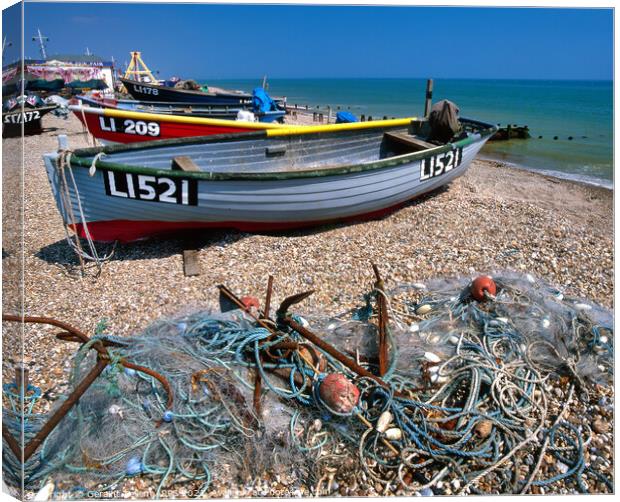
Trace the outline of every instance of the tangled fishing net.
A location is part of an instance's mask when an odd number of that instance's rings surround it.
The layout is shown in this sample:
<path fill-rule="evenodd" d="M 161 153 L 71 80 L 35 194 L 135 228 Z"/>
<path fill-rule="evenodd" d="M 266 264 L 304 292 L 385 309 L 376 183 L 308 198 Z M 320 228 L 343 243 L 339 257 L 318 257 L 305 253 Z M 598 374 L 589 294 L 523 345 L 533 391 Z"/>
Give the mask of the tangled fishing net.
<path fill-rule="evenodd" d="M 156 481 L 155 497 L 185 482 L 199 483 L 193 495 L 205 495 L 215 479 L 244 483 L 267 472 L 286 472 L 314 494 L 328 494 L 346 480 L 351 493 L 393 493 L 396 489 L 430 495 L 443 480 L 450 480 L 455 493 L 538 493 L 535 489 L 561 483 L 571 492 L 613 491 L 613 481 L 590 466 L 584 456 L 593 435 L 588 422 L 578 425 L 566 419 L 576 405 L 590 402 L 600 388 L 613 385 L 613 314 L 597 305 L 564 297 L 561 292 L 526 274 L 493 277 L 496 290 L 476 299 L 468 278 L 402 285 L 390 291 L 375 289 L 365 296 L 365 305 L 337 317 L 280 315 L 261 324 L 241 309 L 223 313 L 201 312 L 155 323 L 137 337 L 125 338 L 99 333 L 80 348 L 73 360 L 72 388 L 93 368 L 97 355 L 90 345 L 105 342 L 111 359 L 103 372 L 24 466 L 25 486 L 36 490 L 51 477 L 77 498 L 95 485 L 101 491 L 138 476 Z M 377 341 L 377 306 L 380 296 L 386 301 L 389 317 L 387 337 L 389 359 L 385 373 L 377 378 L 379 347 Z M 33 411 L 42 391 L 30 385 L 24 394 L 25 440 L 34 436 L 48 417 Z M 3 419 L 11 433 L 18 438 L 22 410 L 15 384 L 5 385 Z M 363 375 L 308 340 L 301 328 L 293 329 L 286 319 L 310 330 L 367 372 Z M 4 443 L 3 453 L 5 481 L 18 484 L 21 476 L 19 463 Z M 256 383 L 261 382 L 260 414 L 253 405 Z M 150 369 L 149 374 L 131 369 L 124 362 Z M 563 470 L 547 465 L 550 458 Z"/>

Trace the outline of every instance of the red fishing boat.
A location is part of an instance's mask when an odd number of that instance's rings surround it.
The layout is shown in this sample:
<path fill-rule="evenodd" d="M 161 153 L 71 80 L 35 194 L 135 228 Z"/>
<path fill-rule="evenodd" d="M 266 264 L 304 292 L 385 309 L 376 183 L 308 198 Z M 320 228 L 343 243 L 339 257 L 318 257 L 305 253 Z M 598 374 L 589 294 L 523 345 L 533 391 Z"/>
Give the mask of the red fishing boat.
<path fill-rule="evenodd" d="M 271 123 L 228 120 L 199 117 L 139 112 L 108 108 L 98 108 L 79 105 L 73 105 L 69 107 L 85 126 L 91 135 L 105 143 L 130 143 L 162 139 L 168 139 L 232 133 L 247 132 L 286 127 L 285 125 Z"/>

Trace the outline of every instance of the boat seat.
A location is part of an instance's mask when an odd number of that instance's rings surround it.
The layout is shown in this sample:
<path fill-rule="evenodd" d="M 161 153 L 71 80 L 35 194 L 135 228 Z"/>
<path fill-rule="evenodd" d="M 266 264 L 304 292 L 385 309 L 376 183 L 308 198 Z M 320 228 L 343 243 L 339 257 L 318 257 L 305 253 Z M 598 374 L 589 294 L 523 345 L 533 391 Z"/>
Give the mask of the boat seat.
<path fill-rule="evenodd" d="M 197 172 L 201 171 L 199 167 L 194 163 L 192 159 L 186 156 L 180 156 L 176 157 L 173 157 L 172 162 L 172 170 L 180 170 L 188 172 Z"/>
<path fill-rule="evenodd" d="M 385 132 L 384 134 L 385 138 L 409 147 L 415 151 L 427 150 L 439 146 L 425 141 L 409 134 L 405 132 Z"/>

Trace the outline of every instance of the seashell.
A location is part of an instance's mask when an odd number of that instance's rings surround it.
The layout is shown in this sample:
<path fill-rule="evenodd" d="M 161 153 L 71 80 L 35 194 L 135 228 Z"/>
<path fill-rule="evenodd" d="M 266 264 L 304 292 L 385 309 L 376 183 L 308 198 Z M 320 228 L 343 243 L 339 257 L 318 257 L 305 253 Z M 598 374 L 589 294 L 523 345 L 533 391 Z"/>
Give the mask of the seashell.
<path fill-rule="evenodd" d="M 121 407 L 115 404 L 113 404 L 108 408 L 108 412 L 113 415 L 119 415 L 121 412 Z"/>
<path fill-rule="evenodd" d="M 419 330 L 419 324 L 415 323 L 412 323 L 410 326 L 409 331 L 412 332 L 418 332 Z"/>
<path fill-rule="evenodd" d="M 454 335 L 450 337 L 448 341 L 452 344 L 454 345 L 458 345 L 460 338 L 460 337 Z"/>
<path fill-rule="evenodd" d="M 300 324 L 305 328 L 309 328 L 310 325 L 308 321 L 304 318 L 300 316 L 298 316 L 299 324 Z"/>
<path fill-rule="evenodd" d="M 604 335 L 600 336 L 599 341 L 601 344 L 607 344 L 608 342 L 608 337 Z"/>
<path fill-rule="evenodd" d="M 492 430 L 493 426 L 492 422 L 488 420 L 480 420 L 474 427 L 474 432 L 478 437 L 483 439 L 489 436 Z"/>
<path fill-rule="evenodd" d="M 318 418 L 314 420 L 312 424 L 312 429 L 315 431 L 319 432 L 322 428 L 322 421 Z"/>
<path fill-rule="evenodd" d="M 428 341 L 432 344 L 437 344 L 440 342 L 441 338 L 439 335 L 435 335 L 431 337 L 429 337 Z"/>
<path fill-rule="evenodd" d="M 402 439 L 403 433 L 402 435 L 402 430 L 399 428 L 395 427 L 389 429 L 385 431 L 385 437 L 390 440 L 398 440 Z"/>
<path fill-rule="evenodd" d="M 534 283 L 536 282 L 534 277 L 530 274 L 528 274 L 530 273 L 526 274 L 526 278 L 530 283 Z"/>
<path fill-rule="evenodd" d="M 428 368 L 428 372 L 432 374 L 440 372 L 439 371 L 439 366 L 431 366 Z"/>
<path fill-rule="evenodd" d="M 331 330 L 330 331 L 335 329 L 336 328 L 336 324 L 334 323 L 332 323 L 327 326 L 327 330 Z"/>
<path fill-rule="evenodd" d="M 416 314 L 419 315 L 424 315 L 430 312 L 432 309 L 431 305 L 427 304 L 426 304 L 419 306 L 416 310 Z"/>
<path fill-rule="evenodd" d="M 592 308 L 592 306 L 587 304 L 581 303 L 577 303 L 574 305 L 576 309 L 583 310 L 591 310 Z"/>
<path fill-rule="evenodd" d="M 449 380 L 447 376 L 442 376 L 438 373 L 435 373 L 430 376 L 431 383 L 436 383 L 441 384 L 445 383 Z"/>
<path fill-rule="evenodd" d="M 393 418 L 392 414 L 388 411 L 384 411 L 380 416 L 376 424 L 376 430 L 379 432 L 385 432 L 391 422 L 392 422 Z"/>
<path fill-rule="evenodd" d="M 426 285 L 418 282 L 419 283 L 413 283 L 412 287 L 413 286 L 416 289 L 426 289 Z"/>
<path fill-rule="evenodd" d="M 428 361 L 430 362 L 437 363 L 441 362 L 441 358 L 437 355 L 431 352 L 425 352 L 424 354 L 424 358 Z"/>
<path fill-rule="evenodd" d="M 548 329 L 550 325 L 551 324 L 549 319 L 548 318 L 544 318 L 541 322 L 543 328 Z"/>

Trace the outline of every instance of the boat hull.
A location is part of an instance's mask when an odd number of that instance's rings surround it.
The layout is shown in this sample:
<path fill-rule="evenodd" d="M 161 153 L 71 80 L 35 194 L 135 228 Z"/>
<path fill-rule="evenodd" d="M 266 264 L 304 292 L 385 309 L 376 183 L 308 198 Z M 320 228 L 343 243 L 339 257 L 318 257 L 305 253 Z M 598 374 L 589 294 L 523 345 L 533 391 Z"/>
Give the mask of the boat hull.
<path fill-rule="evenodd" d="M 181 103 L 190 103 L 216 105 L 244 105 L 251 104 L 252 96 L 245 93 L 208 93 L 197 91 L 192 91 L 179 89 L 124 79 L 120 79 L 129 93 L 134 99 L 142 101 L 174 102 Z"/>
<path fill-rule="evenodd" d="M 23 123 L 23 127 L 24 134 L 37 134 L 41 132 L 42 128 L 41 120 L 43 116 L 57 108 L 57 105 L 34 108 L 19 108 L 2 114 L 3 124 L 3 137 L 10 137 L 21 136 Z"/>
<path fill-rule="evenodd" d="M 305 227 L 352 220 L 379 218 L 401 207 L 409 201 L 450 182 L 464 173 L 488 137 L 484 137 L 465 146 L 459 151 L 460 161 L 456 167 L 431 178 L 425 178 L 425 158 L 399 162 L 393 166 L 344 172 L 332 175 L 287 177 L 274 176 L 268 179 L 193 179 L 197 183 L 195 204 L 187 205 L 137 200 L 121 195 L 128 187 L 121 188 L 119 173 L 98 169 L 91 178 L 85 168 L 73 170 L 79 194 L 70 189 L 70 195 L 75 215 L 81 209 L 91 237 L 98 241 L 132 241 L 187 230 L 222 228 L 234 228 L 242 231 L 263 232 Z M 51 153 L 45 159 L 48 176 L 64 221 L 69 222 L 59 198 L 60 181 L 55 156 Z M 83 221 L 77 221 L 73 228 L 80 235 L 85 236 Z M 110 196 L 110 181 L 113 177 L 117 196 Z M 177 176 L 175 183 L 182 183 L 184 178 Z M 189 175 L 185 181 L 192 182 Z"/>
<path fill-rule="evenodd" d="M 257 123 L 218 119 L 139 112 L 101 108 L 70 106 L 72 111 L 94 137 L 106 143 L 136 143 L 160 139 L 170 139 L 254 131 L 258 129 L 263 129 L 273 125 L 266 122 L 262 123 Z"/>

